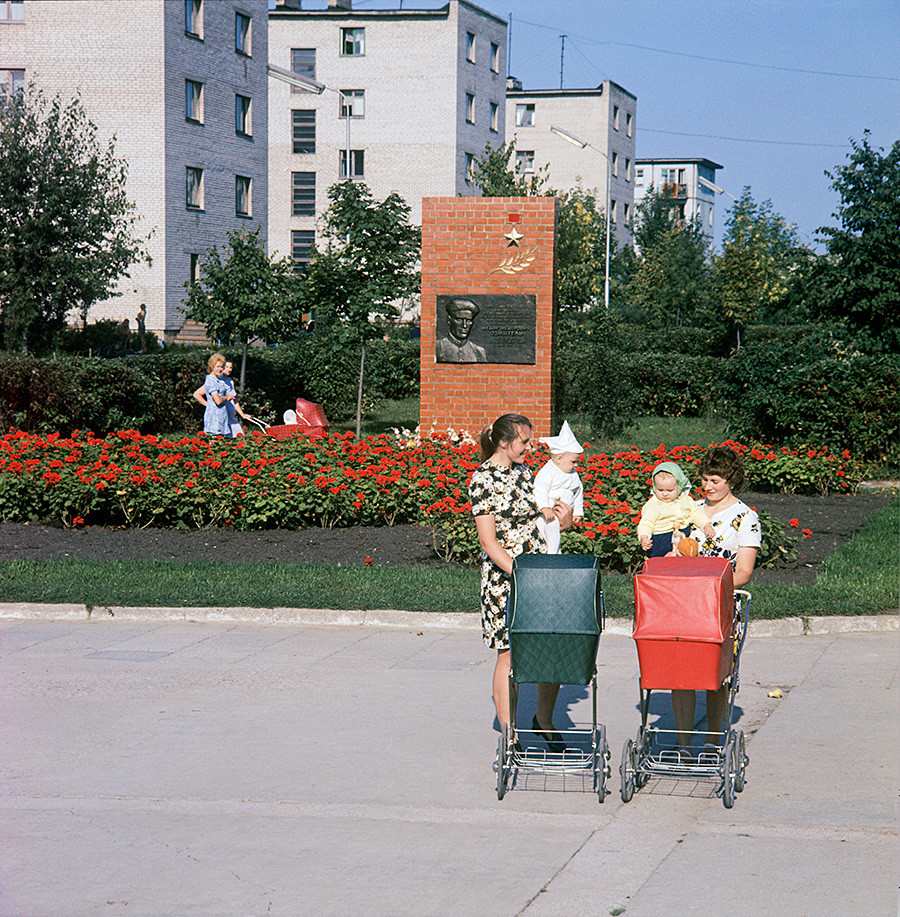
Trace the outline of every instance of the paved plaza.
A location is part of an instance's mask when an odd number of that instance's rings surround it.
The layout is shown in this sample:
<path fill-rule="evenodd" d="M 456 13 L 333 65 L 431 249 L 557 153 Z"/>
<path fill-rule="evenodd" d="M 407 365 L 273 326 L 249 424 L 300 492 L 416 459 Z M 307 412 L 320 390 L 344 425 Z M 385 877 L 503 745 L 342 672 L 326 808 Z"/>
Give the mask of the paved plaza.
<path fill-rule="evenodd" d="M 589 785 L 522 779 L 498 802 L 491 765 L 497 748 L 489 683 L 494 660 L 476 630 L 429 627 L 314 626 L 102 620 L 5 620 L 0 628 L 0 915 L 528 915 L 880 915 L 897 913 L 898 633 L 892 632 L 749 638 L 743 655 L 738 724 L 748 736 L 747 786 L 729 811 L 707 783 L 656 780 L 622 804 L 617 769 L 622 744 L 639 726 L 636 652 L 630 637 L 604 634 L 599 647 L 599 708 L 613 751 L 612 793 L 601 806 Z M 590 721 L 588 690 L 563 687 L 556 725 Z M 654 695 L 653 720 L 672 718 L 665 695 Z M 520 718 L 532 720 L 534 689 L 523 687 Z"/>

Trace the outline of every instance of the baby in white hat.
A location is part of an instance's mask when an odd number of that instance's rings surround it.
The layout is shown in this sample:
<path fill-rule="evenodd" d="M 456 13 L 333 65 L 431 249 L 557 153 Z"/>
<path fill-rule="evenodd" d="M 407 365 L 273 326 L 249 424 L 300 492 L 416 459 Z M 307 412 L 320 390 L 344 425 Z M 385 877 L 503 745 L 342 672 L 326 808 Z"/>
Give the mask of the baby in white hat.
<path fill-rule="evenodd" d="M 575 437 L 566 421 L 563 425 L 559 435 L 555 437 L 543 437 L 539 440 L 547 444 L 551 453 L 551 458 L 540 470 L 535 477 L 534 492 L 538 507 L 541 512 L 538 522 L 547 542 L 547 553 L 560 554 L 560 530 L 559 521 L 552 508 L 558 500 L 565 503 L 573 509 L 573 524 L 580 524 L 583 517 L 583 486 L 575 468 L 584 449 Z"/>

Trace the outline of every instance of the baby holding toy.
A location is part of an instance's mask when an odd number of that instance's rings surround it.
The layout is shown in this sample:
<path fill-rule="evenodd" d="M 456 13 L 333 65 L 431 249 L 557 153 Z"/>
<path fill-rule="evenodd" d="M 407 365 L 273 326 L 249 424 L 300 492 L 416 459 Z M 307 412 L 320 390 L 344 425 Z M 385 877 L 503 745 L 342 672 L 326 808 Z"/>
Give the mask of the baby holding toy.
<path fill-rule="evenodd" d="M 548 554 L 560 554 L 560 524 L 553 507 L 559 501 L 571 506 L 573 513 L 573 526 L 581 523 L 583 516 L 583 486 L 576 470 L 577 463 L 584 450 L 565 421 L 557 437 L 542 437 L 540 441 L 548 444 L 552 458 L 538 471 L 534 481 L 534 495 L 541 514 L 538 519 L 538 524 L 546 540 Z"/>
<path fill-rule="evenodd" d="M 643 550 L 651 557 L 665 556 L 677 550 L 684 555 L 697 555 L 697 542 L 685 537 L 691 524 L 703 531 L 707 538 L 715 538 L 715 532 L 708 517 L 690 495 L 690 484 L 682 469 L 676 463 L 667 461 L 661 463 L 654 468 L 652 475 L 653 494 L 641 509 L 641 522 L 637 525 L 637 533 Z"/>

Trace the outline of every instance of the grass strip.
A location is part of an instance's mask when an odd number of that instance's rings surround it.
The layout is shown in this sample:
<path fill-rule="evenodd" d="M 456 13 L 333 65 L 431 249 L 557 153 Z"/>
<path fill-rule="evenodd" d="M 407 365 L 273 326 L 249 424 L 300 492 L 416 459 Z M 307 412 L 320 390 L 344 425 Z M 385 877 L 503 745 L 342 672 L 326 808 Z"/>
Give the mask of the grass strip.
<path fill-rule="evenodd" d="M 440 613 L 477 612 L 479 600 L 479 571 L 475 568 L 330 566 L 326 565 L 187 563 L 168 561 L 15 561 L 0 563 L 0 602 L 14 602 L 134 607 L 286 607 L 372 610 L 388 608 Z M 752 617 L 770 619 L 795 616 L 890 614 L 898 611 L 898 503 L 894 503 L 870 518 L 860 531 L 828 558 L 814 585 L 804 585 L 752 582 Z M 602 578 L 608 616 L 629 618 L 633 613 L 633 590 L 630 576 L 610 575 Z"/>

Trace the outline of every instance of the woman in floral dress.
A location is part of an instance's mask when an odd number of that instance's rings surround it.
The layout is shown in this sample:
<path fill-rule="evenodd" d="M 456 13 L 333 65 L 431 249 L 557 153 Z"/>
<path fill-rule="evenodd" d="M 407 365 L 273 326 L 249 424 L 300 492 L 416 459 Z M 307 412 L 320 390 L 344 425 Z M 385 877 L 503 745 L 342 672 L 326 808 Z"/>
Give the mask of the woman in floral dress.
<path fill-rule="evenodd" d="M 511 660 L 506 622 L 506 613 L 513 559 L 521 553 L 546 553 L 546 543 L 538 525 L 539 510 L 534 496 L 532 471 L 522 461 L 532 446 L 531 422 L 520 414 L 505 414 L 483 430 L 481 436 L 482 465 L 473 473 L 469 488 L 469 496 L 482 551 L 481 606 L 484 641 L 498 653 L 493 678 L 493 698 L 500 727 L 510 723 L 509 673 Z M 559 685 L 539 685 L 537 711 L 532 728 L 544 736 L 552 751 L 561 751 L 564 746 L 560 737 L 553 730 L 552 717 Z M 571 526 L 571 509 L 559 502 L 556 510 L 563 530 Z"/>

